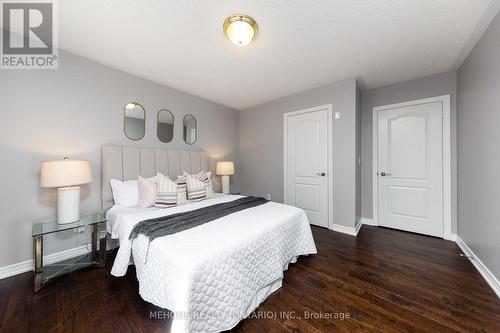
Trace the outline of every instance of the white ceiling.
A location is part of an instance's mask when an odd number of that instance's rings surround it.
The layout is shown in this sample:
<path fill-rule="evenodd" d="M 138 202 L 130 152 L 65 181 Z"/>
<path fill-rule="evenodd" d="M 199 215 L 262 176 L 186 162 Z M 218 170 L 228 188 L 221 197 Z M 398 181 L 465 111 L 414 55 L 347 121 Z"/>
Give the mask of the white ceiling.
<path fill-rule="evenodd" d="M 491 0 L 358 0 L 302 0 L 298 1 L 230 0 L 207 1 L 187 0 L 150 0 L 146 1 L 130 0 L 59 0 L 59 46 L 63 49 L 153 81 L 238 109 L 242 109 L 294 93 L 356 76 L 367 89 L 452 70 L 470 49 L 478 38 L 478 27 L 485 26 L 485 17 L 493 18 Z M 237 47 L 228 41 L 222 31 L 224 18 L 235 12 L 246 13 L 255 18 L 260 28 L 256 41 L 245 47 Z"/>

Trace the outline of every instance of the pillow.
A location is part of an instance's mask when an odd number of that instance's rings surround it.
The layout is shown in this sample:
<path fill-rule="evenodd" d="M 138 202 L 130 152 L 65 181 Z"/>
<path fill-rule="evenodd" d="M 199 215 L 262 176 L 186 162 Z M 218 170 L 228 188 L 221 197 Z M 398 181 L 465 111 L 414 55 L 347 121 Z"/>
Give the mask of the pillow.
<path fill-rule="evenodd" d="M 187 190 L 186 175 L 178 176 L 178 177 L 176 181 L 178 188 L 178 205 L 181 205 L 186 203 L 187 201 Z"/>
<path fill-rule="evenodd" d="M 139 176 L 138 181 L 138 197 L 139 195 L 138 206 L 141 208 L 145 208 L 154 206 L 156 197 L 157 191 L 156 177 L 151 178 L 147 179 Z"/>
<path fill-rule="evenodd" d="M 211 197 L 214 192 L 213 190 L 211 178 L 212 172 L 210 171 L 202 171 L 195 175 L 190 175 L 190 176 L 198 179 L 203 182 L 204 182 L 206 190 L 207 194 L 206 192 L 207 197 Z M 185 175 L 189 174 L 186 172 L 184 172 L 184 176 Z"/>
<path fill-rule="evenodd" d="M 160 208 L 166 208 L 176 206 L 178 203 L 178 187 L 177 183 L 169 179 L 169 177 L 162 174 L 163 173 L 157 173 L 157 191 L 154 206 Z"/>
<path fill-rule="evenodd" d="M 115 205 L 123 207 L 135 207 L 138 205 L 139 201 L 138 180 L 133 180 L 125 181 L 123 182 L 115 179 L 111 179 L 110 182 L 112 190 Z"/>
<path fill-rule="evenodd" d="M 197 178 L 187 174 L 184 176 L 186 177 L 187 191 L 187 199 L 191 201 L 200 201 L 206 198 L 207 196 L 207 192 L 206 188 L 205 183 Z"/>

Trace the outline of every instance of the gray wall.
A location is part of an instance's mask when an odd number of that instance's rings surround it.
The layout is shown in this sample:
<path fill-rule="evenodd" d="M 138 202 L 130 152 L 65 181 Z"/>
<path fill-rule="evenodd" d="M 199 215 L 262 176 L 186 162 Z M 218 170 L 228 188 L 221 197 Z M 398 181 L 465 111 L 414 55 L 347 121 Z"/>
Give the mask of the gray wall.
<path fill-rule="evenodd" d="M 68 154 L 75 159 L 85 159 L 91 162 L 94 181 L 89 185 L 82 186 L 81 210 L 87 212 L 100 208 L 100 146 L 105 143 L 168 148 L 203 149 L 210 155 L 212 170 L 217 159 L 234 160 L 237 166 L 238 113 L 231 109 L 188 94 L 153 83 L 60 50 L 59 70 L 3 70 L 0 75 L 1 118 L 0 123 L 0 185 L 0 267 L 32 258 L 31 230 L 33 221 L 56 216 L 56 190 L 39 188 L 39 176 L 40 160 L 59 159 Z M 146 109 L 146 135 L 142 140 L 135 142 L 126 138 L 123 132 L 123 107 L 129 101 L 138 101 Z M 163 108 L 170 110 L 175 116 L 175 132 L 173 142 L 165 145 L 156 138 L 156 113 Z M 88 240 L 84 234 L 76 240 L 73 233 L 59 235 L 57 241 L 48 238 L 46 245 L 47 253 L 77 246 Z M 182 117 L 189 113 L 198 118 L 198 139 L 193 147 L 182 142 Z M 233 187 L 237 189 L 238 177 L 237 171 Z"/>
<path fill-rule="evenodd" d="M 458 146 L 458 233 L 461 237 L 497 278 L 500 278 L 500 225 L 498 216 L 500 197 L 500 157 L 499 152 L 500 132 L 499 128 L 500 122 L 500 18 L 498 14 L 458 71 Z"/>
<path fill-rule="evenodd" d="M 362 146 L 361 150 L 362 180 L 361 190 L 362 194 L 362 217 L 371 219 L 373 217 L 372 174 L 372 124 L 373 116 L 372 111 L 373 107 L 449 94 L 451 95 L 451 146 L 452 164 L 451 168 L 452 182 L 452 233 L 456 232 L 457 219 L 456 214 L 456 197 L 457 189 L 456 185 L 457 173 L 456 161 L 457 159 L 457 134 L 456 130 L 457 116 L 457 76 L 456 72 L 448 72 L 384 87 L 362 91 L 361 102 L 362 107 L 361 116 L 361 136 Z"/>
<path fill-rule="evenodd" d="M 255 107 L 240 112 L 239 119 L 239 156 L 241 171 L 241 189 L 245 194 L 260 195 L 271 194 L 274 201 L 284 202 L 283 183 L 283 113 L 333 103 L 333 111 L 341 112 L 341 119 L 333 121 L 333 172 L 334 192 L 333 203 L 334 223 L 351 227 L 355 226 L 355 134 L 356 119 L 355 115 L 356 89 L 356 83 L 354 78 L 334 84 L 289 96 Z"/>

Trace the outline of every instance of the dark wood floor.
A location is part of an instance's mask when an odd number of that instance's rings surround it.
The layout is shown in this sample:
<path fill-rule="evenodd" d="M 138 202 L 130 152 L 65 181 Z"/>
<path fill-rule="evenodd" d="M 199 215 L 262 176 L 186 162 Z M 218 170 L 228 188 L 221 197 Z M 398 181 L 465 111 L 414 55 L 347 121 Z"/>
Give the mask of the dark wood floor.
<path fill-rule="evenodd" d="M 242 321 L 233 331 L 239 332 L 333 332 L 337 331 L 398 332 L 500 332 L 500 301 L 468 260 L 459 256 L 460 250 L 453 242 L 387 229 L 363 226 L 357 238 L 319 228 L 313 229 L 319 255 L 302 258 L 286 272 L 283 287 L 267 299 L 258 309 L 253 318 Z M 26 273 L 0 281 L 0 332 L 168 332 L 170 324 L 168 320 L 150 319 L 151 311 L 161 310 L 141 300 L 138 294 L 138 285 L 132 268 L 124 278 L 115 278 L 109 275 L 110 265 L 105 269 L 85 269 L 60 278 L 33 296 L 32 289 L 32 273 Z"/>

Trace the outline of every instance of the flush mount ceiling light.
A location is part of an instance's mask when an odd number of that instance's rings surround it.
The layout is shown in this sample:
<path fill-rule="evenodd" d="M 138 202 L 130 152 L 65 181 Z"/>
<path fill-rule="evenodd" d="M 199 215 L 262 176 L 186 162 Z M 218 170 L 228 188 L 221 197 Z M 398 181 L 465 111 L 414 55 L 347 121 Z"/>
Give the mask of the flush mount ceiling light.
<path fill-rule="evenodd" d="M 247 15 L 241 14 L 235 14 L 230 16 L 225 20 L 223 25 L 223 29 L 226 35 L 232 43 L 238 46 L 243 46 L 248 44 L 254 39 L 257 34 L 258 28 L 257 22 L 251 17 Z"/>

